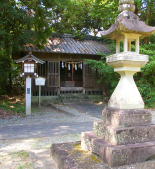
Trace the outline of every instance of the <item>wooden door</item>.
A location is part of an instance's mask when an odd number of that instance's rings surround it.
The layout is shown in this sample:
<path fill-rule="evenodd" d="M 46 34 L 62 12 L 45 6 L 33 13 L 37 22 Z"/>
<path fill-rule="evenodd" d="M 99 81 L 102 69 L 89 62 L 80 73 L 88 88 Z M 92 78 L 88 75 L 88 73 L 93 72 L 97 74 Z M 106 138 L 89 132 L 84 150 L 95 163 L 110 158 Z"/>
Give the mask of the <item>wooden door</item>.
<path fill-rule="evenodd" d="M 84 71 L 83 69 L 84 73 L 83 72 L 84 76 L 84 82 L 83 87 L 88 88 L 90 88 L 94 87 L 94 74 L 92 70 L 89 66 L 89 64 L 85 65 L 84 66 Z"/>
<path fill-rule="evenodd" d="M 58 61 L 49 61 L 48 64 L 48 86 L 51 87 L 60 87 L 60 62 Z"/>

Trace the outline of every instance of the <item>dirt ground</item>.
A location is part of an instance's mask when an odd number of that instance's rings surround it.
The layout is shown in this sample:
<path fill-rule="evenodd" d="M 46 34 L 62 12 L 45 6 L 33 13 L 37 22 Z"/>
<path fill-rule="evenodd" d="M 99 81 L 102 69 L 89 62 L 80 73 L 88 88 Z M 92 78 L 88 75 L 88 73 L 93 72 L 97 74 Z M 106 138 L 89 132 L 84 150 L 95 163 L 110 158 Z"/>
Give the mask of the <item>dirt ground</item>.
<path fill-rule="evenodd" d="M 27 151 L 19 151 L 17 152 L 8 153 L 6 152 L 0 152 L 0 169 L 33 169 L 33 166 L 31 160 L 29 156 L 29 152 Z"/>

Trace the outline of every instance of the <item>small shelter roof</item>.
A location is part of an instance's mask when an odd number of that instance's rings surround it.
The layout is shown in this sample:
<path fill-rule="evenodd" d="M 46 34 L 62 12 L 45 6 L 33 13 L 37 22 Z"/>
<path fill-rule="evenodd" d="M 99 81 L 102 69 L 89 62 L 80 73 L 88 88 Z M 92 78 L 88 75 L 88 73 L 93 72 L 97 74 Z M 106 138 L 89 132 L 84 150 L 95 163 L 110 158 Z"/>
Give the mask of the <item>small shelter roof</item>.
<path fill-rule="evenodd" d="M 45 63 L 45 62 L 37 58 L 33 55 L 30 53 L 29 54 L 19 59 L 14 61 L 16 63 L 25 62 L 26 60 L 31 61 L 33 60 L 34 62 L 42 64 Z"/>
<path fill-rule="evenodd" d="M 39 52 L 57 53 L 61 53 L 78 54 L 88 54 L 97 55 L 100 53 L 109 54 L 110 52 L 110 51 L 107 47 L 106 43 L 101 40 L 98 40 L 97 37 L 89 36 L 84 37 L 84 39 L 82 40 L 72 38 L 74 37 L 70 34 L 53 34 L 52 36 L 47 39 L 47 43 L 45 45 L 43 49 L 39 49 L 34 45 L 28 44 L 25 46 L 24 47 L 24 51 Z"/>

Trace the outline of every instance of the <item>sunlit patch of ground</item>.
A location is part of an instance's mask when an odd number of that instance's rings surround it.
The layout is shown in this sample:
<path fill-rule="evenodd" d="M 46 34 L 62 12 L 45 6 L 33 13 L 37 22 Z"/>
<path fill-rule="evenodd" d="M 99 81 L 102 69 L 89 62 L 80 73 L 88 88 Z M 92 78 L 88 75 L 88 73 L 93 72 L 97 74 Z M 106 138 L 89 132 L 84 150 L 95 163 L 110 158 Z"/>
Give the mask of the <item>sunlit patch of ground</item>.
<path fill-rule="evenodd" d="M 34 138 L 16 139 L 4 140 L 0 140 L 0 169 L 29 169 L 33 168 L 32 166 L 32 162 L 34 163 L 30 158 L 28 154 L 29 151 L 34 150 L 38 150 L 50 148 L 51 144 L 56 143 L 72 142 L 81 140 L 80 139 L 80 135 L 82 134 L 72 134 L 68 135 L 55 136 L 47 137 L 38 137 Z M 37 164 L 38 162 L 39 161 L 35 161 Z M 36 160 L 38 159 L 33 159 Z"/>
<path fill-rule="evenodd" d="M 33 166 L 31 160 L 29 156 L 29 152 L 25 151 L 21 151 L 17 152 L 0 152 L 0 168 L 3 169 L 33 169 Z"/>

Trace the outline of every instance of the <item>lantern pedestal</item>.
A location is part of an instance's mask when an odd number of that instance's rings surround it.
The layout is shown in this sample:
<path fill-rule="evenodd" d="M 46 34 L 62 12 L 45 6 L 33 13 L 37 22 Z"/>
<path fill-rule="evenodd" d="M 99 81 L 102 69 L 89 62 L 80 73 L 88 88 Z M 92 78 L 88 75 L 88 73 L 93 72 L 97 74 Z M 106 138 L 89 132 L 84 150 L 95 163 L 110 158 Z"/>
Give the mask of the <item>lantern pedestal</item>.
<path fill-rule="evenodd" d="M 29 75 L 27 78 L 26 76 L 26 97 L 25 95 L 26 99 L 26 103 L 25 101 L 26 106 L 25 104 L 26 108 L 26 115 L 31 115 L 31 79 Z"/>
<path fill-rule="evenodd" d="M 123 53 L 116 54 L 109 56 L 106 58 L 107 64 L 114 68 L 114 71 L 120 74 L 121 76 L 120 80 L 108 103 L 109 108 L 110 107 L 122 109 L 140 109 L 144 108 L 144 103 L 142 98 L 134 81 L 133 76 L 135 73 L 140 71 L 140 67 L 145 65 L 148 61 L 148 55 L 137 54 L 136 52 L 121 52 Z"/>

